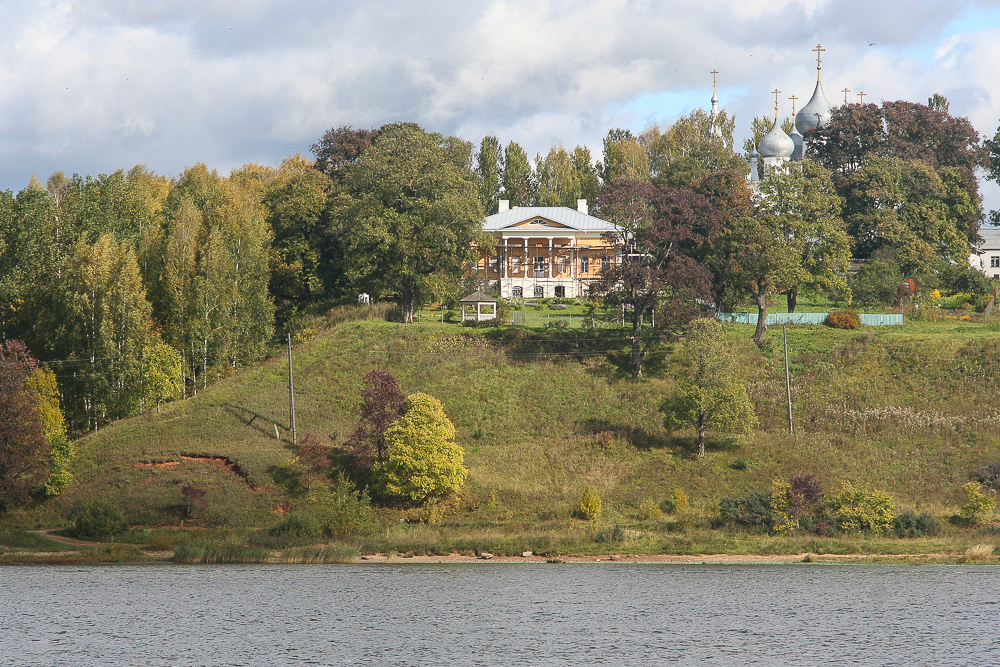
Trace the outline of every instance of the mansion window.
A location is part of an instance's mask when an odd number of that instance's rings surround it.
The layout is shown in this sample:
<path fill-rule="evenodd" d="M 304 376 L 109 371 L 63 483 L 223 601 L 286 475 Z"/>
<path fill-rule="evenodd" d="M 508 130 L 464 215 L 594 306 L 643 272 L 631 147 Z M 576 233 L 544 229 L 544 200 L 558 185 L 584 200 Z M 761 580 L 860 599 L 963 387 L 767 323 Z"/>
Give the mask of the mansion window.
<path fill-rule="evenodd" d="M 589 268 L 589 257 L 585 256 L 580 256 L 580 273 L 588 273 L 590 269 Z"/>
<path fill-rule="evenodd" d="M 604 255 L 601 259 L 601 270 L 606 270 L 608 267 L 610 262 L 609 257 L 605 256 Z"/>
<path fill-rule="evenodd" d="M 523 290 L 522 286 L 514 286 L 512 289 L 512 298 L 523 298 Z"/>
<path fill-rule="evenodd" d="M 521 258 L 516 256 L 511 258 L 511 272 L 514 274 L 519 273 L 521 269 L 520 265 L 521 263 Z"/>
<path fill-rule="evenodd" d="M 557 273 L 561 274 L 565 273 L 566 269 L 566 258 L 560 256 L 557 260 Z"/>
<path fill-rule="evenodd" d="M 537 255 L 533 257 L 533 270 L 536 277 L 544 277 L 545 270 L 546 266 L 546 257 Z"/>
<path fill-rule="evenodd" d="M 544 287 L 540 285 L 535 285 L 534 288 L 534 294 L 533 294 L 535 298 L 544 298 Z"/>
<path fill-rule="evenodd" d="M 996 268 L 1000 267 L 1000 256 L 991 256 L 990 259 L 990 267 L 992 268 Z"/>
<path fill-rule="evenodd" d="M 493 273 L 499 273 L 499 257 L 491 257 L 489 260 L 489 271 Z"/>

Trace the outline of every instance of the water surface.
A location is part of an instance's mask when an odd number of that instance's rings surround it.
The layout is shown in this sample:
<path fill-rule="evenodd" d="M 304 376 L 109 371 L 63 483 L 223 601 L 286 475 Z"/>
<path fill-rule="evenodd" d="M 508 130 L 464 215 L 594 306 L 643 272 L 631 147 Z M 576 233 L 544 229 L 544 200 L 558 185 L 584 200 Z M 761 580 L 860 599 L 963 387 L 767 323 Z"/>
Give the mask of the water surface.
<path fill-rule="evenodd" d="M 792 565 L 482 564 L 175 566 L 0 567 L 0 665 L 152 665 L 371 665 L 375 666 L 516 665 L 984 665 L 1000 663 L 1000 568 L 976 566 Z"/>

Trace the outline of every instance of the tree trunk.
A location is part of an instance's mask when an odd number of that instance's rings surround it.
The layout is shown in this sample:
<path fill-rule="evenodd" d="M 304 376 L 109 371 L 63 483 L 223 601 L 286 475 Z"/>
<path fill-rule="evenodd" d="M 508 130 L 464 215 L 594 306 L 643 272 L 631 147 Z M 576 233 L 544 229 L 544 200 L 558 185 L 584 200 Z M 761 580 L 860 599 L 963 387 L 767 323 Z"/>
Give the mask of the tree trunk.
<path fill-rule="evenodd" d="M 766 309 L 766 294 L 762 291 L 755 294 L 755 299 L 758 309 L 758 319 L 756 329 L 752 341 L 759 347 L 763 347 L 764 339 L 767 328 L 766 323 L 767 310 Z"/>
<path fill-rule="evenodd" d="M 698 444 L 698 458 L 704 458 L 705 454 L 705 439 L 707 426 L 705 416 L 705 411 L 703 408 L 698 410 L 697 428 L 699 437 Z"/>
<path fill-rule="evenodd" d="M 790 288 L 787 292 L 788 313 L 794 313 L 796 309 L 797 305 L 798 288 Z"/>
<path fill-rule="evenodd" d="M 630 371 L 634 377 L 642 377 L 642 363 L 644 355 L 641 344 L 641 312 L 638 307 L 634 307 L 632 319 L 631 354 Z"/>
<path fill-rule="evenodd" d="M 409 324 L 413 324 L 413 317 L 415 306 L 415 299 L 413 290 L 405 285 L 401 288 L 400 299 L 400 306 L 402 310 L 403 322 Z"/>

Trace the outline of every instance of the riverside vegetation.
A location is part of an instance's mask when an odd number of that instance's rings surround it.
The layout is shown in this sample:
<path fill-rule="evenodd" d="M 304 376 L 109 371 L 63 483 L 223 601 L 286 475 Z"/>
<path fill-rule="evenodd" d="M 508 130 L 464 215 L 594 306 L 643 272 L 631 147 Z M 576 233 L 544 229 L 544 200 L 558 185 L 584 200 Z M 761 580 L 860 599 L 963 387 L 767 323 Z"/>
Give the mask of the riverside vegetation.
<path fill-rule="evenodd" d="M 161 413 L 128 418 L 76 441 L 71 483 L 62 494 L 10 509 L 0 520 L 2 561 L 111 561 L 170 557 L 183 562 L 343 562 L 364 553 L 415 554 L 637 554 L 944 554 L 953 560 L 990 561 L 997 537 L 995 487 L 1000 470 L 1000 408 L 995 407 L 1000 325 L 959 321 L 909 323 L 902 327 L 843 330 L 820 325 L 788 328 L 795 430 L 788 434 L 783 358 L 779 347 L 750 345 L 750 326 L 726 325 L 725 347 L 734 373 L 746 379 L 747 394 L 760 425 L 748 435 L 707 434 L 701 459 L 695 429 L 666 430 L 660 406 L 684 381 L 675 364 L 685 356 L 680 344 L 653 347 L 642 379 L 629 376 L 630 338 L 619 328 L 473 329 L 446 324 L 404 325 L 383 321 L 379 311 L 351 307 L 314 320 L 294 351 L 299 448 L 290 443 L 285 360 L 277 357 L 216 384 L 191 399 L 164 404 Z M 441 401 L 463 450 L 467 477 L 460 489 L 415 502 L 382 497 L 347 461 L 346 444 L 357 427 L 363 375 L 374 368 L 395 375 L 404 394 L 425 393 Z M 90 542 L 82 545 L 59 544 L 31 530 L 47 529 Z"/>

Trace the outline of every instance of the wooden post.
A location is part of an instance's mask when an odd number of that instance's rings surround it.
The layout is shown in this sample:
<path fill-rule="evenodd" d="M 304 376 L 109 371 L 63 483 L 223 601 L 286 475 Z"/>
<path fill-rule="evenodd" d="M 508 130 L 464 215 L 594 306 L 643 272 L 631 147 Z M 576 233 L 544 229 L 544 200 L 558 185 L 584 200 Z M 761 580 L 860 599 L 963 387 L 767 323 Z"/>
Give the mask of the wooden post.
<path fill-rule="evenodd" d="M 295 413 L 294 388 L 292 364 L 292 353 L 291 334 L 289 333 L 287 338 L 288 344 L 288 374 L 290 401 L 290 424 L 292 435 L 292 442 L 293 446 L 297 446 L 297 437 Z"/>
<path fill-rule="evenodd" d="M 793 434 L 793 414 L 792 399 L 790 385 L 790 379 L 788 355 L 787 336 L 785 324 L 783 327 L 784 357 L 786 384 L 786 388 L 788 408 L 788 417 L 789 433 Z"/>

